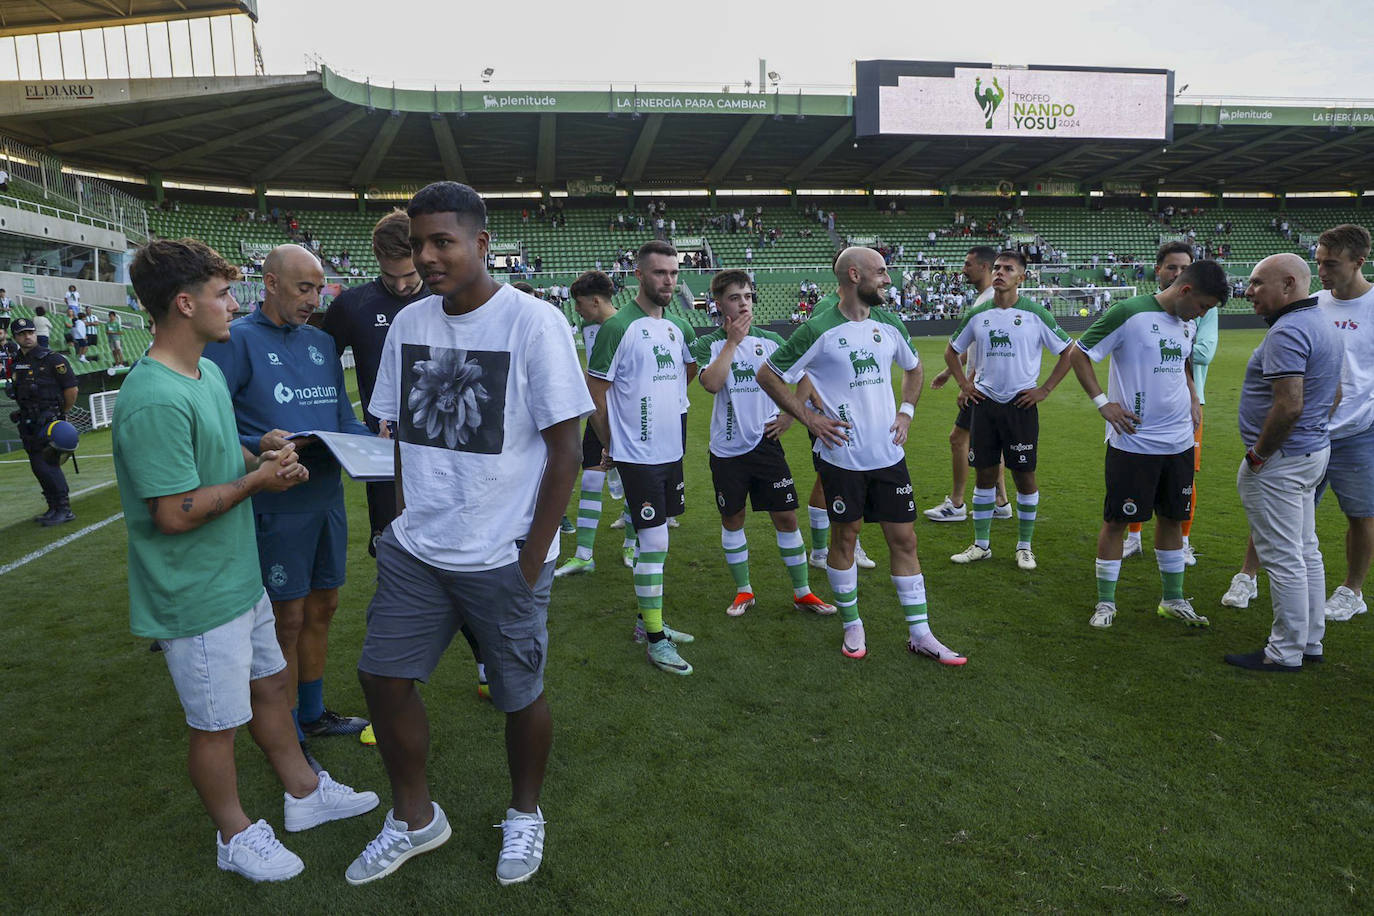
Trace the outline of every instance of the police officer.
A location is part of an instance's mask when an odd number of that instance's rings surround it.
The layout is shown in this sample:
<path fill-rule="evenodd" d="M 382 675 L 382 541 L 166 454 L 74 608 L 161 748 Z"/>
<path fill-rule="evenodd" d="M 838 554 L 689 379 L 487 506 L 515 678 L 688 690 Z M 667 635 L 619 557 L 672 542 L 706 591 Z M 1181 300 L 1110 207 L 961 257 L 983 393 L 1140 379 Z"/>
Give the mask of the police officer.
<path fill-rule="evenodd" d="M 76 519 L 69 503 L 67 482 L 59 464 L 45 459 L 44 447 L 47 443 L 46 430 L 51 421 L 64 418 L 76 402 L 79 384 L 66 357 L 38 345 L 34 322 L 26 317 L 12 320 L 11 329 L 20 351 L 13 365 L 13 380 L 6 388 L 19 406 L 11 416 L 15 420 L 33 472 L 40 484 L 49 508 L 47 512 L 33 519 L 45 526 L 59 525 Z"/>

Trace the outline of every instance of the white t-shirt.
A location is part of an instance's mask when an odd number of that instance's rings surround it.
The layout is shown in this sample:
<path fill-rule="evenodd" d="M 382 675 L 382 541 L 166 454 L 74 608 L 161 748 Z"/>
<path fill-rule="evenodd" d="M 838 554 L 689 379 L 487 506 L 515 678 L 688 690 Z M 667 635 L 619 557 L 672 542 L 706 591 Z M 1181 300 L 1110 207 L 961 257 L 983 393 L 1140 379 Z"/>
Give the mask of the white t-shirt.
<path fill-rule="evenodd" d="M 1318 304 L 1332 319 L 1345 347 L 1341 377 L 1342 399 L 1327 426 L 1332 439 L 1342 439 L 1362 433 L 1374 425 L 1374 287 L 1354 300 L 1338 300 L 1328 289 L 1317 293 Z"/>
<path fill-rule="evenodd" d="M 74 338 L 83 339 L 85 338 L 87 331 L 86 325 L 83 319 L 78 318 L 74 321 L 72 330 Z"/>
<path fill-rule="evenodd" d="M 848 443 L 833 449 L 818 438 L 814 450 L 819 457 L 832 465 L 852 470 L 865 471 L 889 467 L 904 459 L 904 450 L 892 441 L 891 427 L 896 417 L 896 404 L 892 389 L 891 367 L 894 362 L 904 370 L 916 369 L 920 360 L 898 318 L 881 309 L 872 309 L 868 319 L 851 323 L 837 306 L 821 312 L 798 328 L 769 359 L 769 364 L 788 384 L 796 384 L 804 374 L 810 377 L 830 417 L 850 422 Z"/>
<path fill-rule="evenodd" d="M 1108 393 L 1109 399 L 1141 417 L 1134 434 L 1120 434 L 1107 424 L 1107 441 L 1119 450 L 1142 454 L 1171 455 L 1185 451 L 1195 443 L 1185 363 L 1191 353 L 1195 330 L 1192 322 L 1186 322 L 1165 312 L 1152 294 L 1122 300 L 1098 317 L 1076 344 L 1095 362 L 1111 356 Z"/>
<path fill-rule="evenodd" d="M 757 371 L 783 343 L 783 337 L 755 326 L 735 350 L 731 363 L 731 370 L 724 387 L 714 395 L 710 429 L 710 452 L 717 457 L 726 458 L 746 454 L 758 446 L 763 437 L 765 425 L 779 416 L 779 408 L 757 382 Z M 699 365 L 704 367 L 714 362 L 728 341 L 724 329 L 718 330 L 698 338 L 691 344 L 691 350 Z"/>
<path fill-rule="evenodd" d="M 1022 296 L 1013 306 L 1003 309 L 990 302 L 970 310 L 965 316 L 950 341 L 955 353 L 978 353 L 978 368 L 973 377 L 975 386 L 994 401 L 1005 405 L 1021 392 L 1038 387 L 1043 349 L 1049 349 L 1058 356 L 1072 341 L 1048 311 Z"/>
<path fill-rule="evenodd" d="M 399 444 L 406 509 L 391 527 L 402 547 L 424 562 L 447 570 L 472 571 L 502 567 L 518 560 L 517 541 L 527 536 L 547 455 L 541 431 L 565 420 L 586 416 L 593 410 L 565 318 L 538 299 L 504 285 L 488 302 L 466 315 L 448 316 L 437 294 L 410 304 L 394 317 L 384 347 L 368 412 L 395 424 Z M 556 537 L 545 560 L 555 559 L 559 547 Z"/>
<path fill-rule="evenodd" d="M 70 309 L 78 307 L 79 302 L 79 293 L 74 290 L 68 292 L 64 295 L 64 299 L 68 308 Z"/>
<path fill-rule="evenodd" d="M 659 465 L 679 461 L 683 456 L 681 417 L 687 406 L 687 365 L 697 362 L 687 348 L 694 336 L 691 329 L 669 317 L 653 318 L 644 313 L 637 303 L 631 302 L 602 324 L 588 361 L 588 375 L 613 383 L 606 394 L 612 459 L 635 464 Z"/>
<path fill-rule="evenodd" d="M 974 308 L 991 301 L 995 293 L 994 288 L 990 285 L 975 297 L 969 308 Z M 978 363 L 978 353 L 975 349 L 968 352 L 965 368 L 966 375 L 973 377 L 977 371 Z"/>

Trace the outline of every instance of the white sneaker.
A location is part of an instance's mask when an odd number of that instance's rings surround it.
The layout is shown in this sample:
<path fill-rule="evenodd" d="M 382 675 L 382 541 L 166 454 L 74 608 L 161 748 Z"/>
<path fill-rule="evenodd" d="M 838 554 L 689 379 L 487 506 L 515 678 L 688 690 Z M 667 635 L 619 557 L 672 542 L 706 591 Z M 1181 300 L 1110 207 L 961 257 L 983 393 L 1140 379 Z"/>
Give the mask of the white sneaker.
<path fill-rule="evenodd" d="M 680 527 L 680 524 L 677 518 L 670 516 L 667 521 L 667 527 L 675 529 Z"/>
<path fill-rule="evenodd" d="M 289 832 L 300 832 L 330 821 L 344 819 L 359 815 L 375 808 L 378 803 L 378 796 L 372 791 L 358 792 L 332 779 L 326 770 L 318 773 L 318 784 L 316 790 L 303 798 L 297 798 L 285 793 L 285 829 Z"/>
<path fill-rule="evenodd" d="M 610 524 L 610 528 L 618 530 L 626 528 L 626 519 L 623 513 L 616 517 L 616 519 Z"/>
<path fill-rule="evenodd" d="M 1257 596 L 1257 577 L 1252 577 L 1242 572 L 1234 575 L 1227 590 L 1221 599 L 1221 604 L 1228 607 L 1244 609 L 1248 607 L 1249 601 Z"/>
<path fill-rule="evenodd" d="M 1142 541 L 1138 538 L 1127 537 L 1123 544 L 1123 549 L 1122 560 L 1144 555 Z"/>
<path fill-rule="evenodd" d="M 993 519 L 1011 519 L 1013 516 L 1013 511 L 1012 504 L 1009 502 L 1004 504 L 995 506 L 993 512 Z"/>
<path fill-rule="evenodd" d="M 876 563 L 870 559 L 860 544 L 856 542 L 854 555 L 856 565 L 861 569 L 872 569 L 876 567 Z"/>
<path fill-rule="evenodd" d="M 234 872 L 257 882 L 286 880 L 299 874 L 305 869 L 302 860 L 279 842 L 270 826 L 265 820 L 259 820 L 231 838 L 227 844 L 223 843 L 217 831 L 216 838 L 218 867 L 222 870 Z"/>
<path fill-rule="evenodd" d="M 1357 594 L 1347 587 L 1343 585 L 1337 587 L 1325 604 L 1325 616 L 1327 620 L 1339 622 L 1347 621 L 1360 614 L 1366 613 L 1367 606 L 1361 594 Z"/>
<path fill-rule="evenodd" d="M 1208 627 L 1210 623 L 1207 617 L 1196 614 L 1188 598 L 1161 600 L 1156 611 L 1160 617 L 1177 619 L 1192 627 Z"/>
<path fill-rule="evenodd" d="M 954 506 L 950 497 L 946 496 L 943 502 L 939 505 L 924 511 L 925 517 L 935 522 L 958 522 L 967 520 L 968 516 L 967 505 Z"/>
<path fill-rule="evenodd" d="M 522 813 L 512 808 L 507 810 L 505 819 L 498 825 L 503 831 L 503 843 L 497 866 L 498 883 L 505 886 L 526 881 L 537 872 L 542 862 L 546 823 L 541 810 L 537 806 L 535 814 Z"/>
<path fill-rule="evenodd" d="M 1197 562 L 1196 555 L 1193 547 L 1190 545 L 1185 545 L 1181 548 L 1185 566 L 1190 567 L 1195 566 Z"/>
<path fill-rule="evenodd" d="M 1099 628 L 1108 628 L 1112 626 L 1115 614 L 1117 609 L 1114 603 L 1108 602 L 1098 602 L 1091 617 L 1089 622 L 1091 626 Z"/>
<path fill-rule="evenodd" d="M 988 548 L 981 547 L 976 544 L 972 544 L 962 552 L 953 555 L 949 558 L 954 562 L 960 564 L 967 564 L 988 559 L 992 556 L 992 551 Z"/>
<path fill-rule="evenodd" d="M 827 566 L 828 550 L 813 550 L 809 556 L 808 563 L 811 567 L 824 570 Z"/>
<path fill-rule="evenodd" d="M 1030 548 L 1017 548 L 1015 551 L 1015 559 L 1018 567 L 1023 570 L 1033 570 L 1037 568 L 1035 556 Z"/>

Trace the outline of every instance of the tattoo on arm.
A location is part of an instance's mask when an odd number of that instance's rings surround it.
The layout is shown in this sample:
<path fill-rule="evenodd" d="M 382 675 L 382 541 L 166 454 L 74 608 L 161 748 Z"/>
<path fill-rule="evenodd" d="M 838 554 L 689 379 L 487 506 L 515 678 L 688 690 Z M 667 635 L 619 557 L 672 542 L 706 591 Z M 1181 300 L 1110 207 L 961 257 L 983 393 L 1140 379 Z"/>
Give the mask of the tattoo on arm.
<path fill-rule="evenodd" d="M 181 501 L 181 508 L 183 512 L 188 513 L 192 510 L 194 502 L 193 497 L 188 495 Z"/>
<path fill-rule="evenodd" d="M 217 496 L 213 506 L 206 514 L 205 519 L 208 521 L 222 514 L 224 510 L 224 500 L 222 496 Z"/>

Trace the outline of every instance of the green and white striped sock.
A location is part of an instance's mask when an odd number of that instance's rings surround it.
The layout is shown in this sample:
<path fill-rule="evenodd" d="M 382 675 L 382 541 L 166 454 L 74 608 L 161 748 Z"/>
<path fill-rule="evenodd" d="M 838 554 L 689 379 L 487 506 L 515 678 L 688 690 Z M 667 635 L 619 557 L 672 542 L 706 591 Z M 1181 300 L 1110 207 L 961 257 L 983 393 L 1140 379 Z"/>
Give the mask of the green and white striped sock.
<path fill-rule="evenodd" d="M 594 542 L 601 513 L 602 501 L 602 489 L 606 476 L 605 472 L 596 470 L 583 470 L 578 506 L 575 558 L 586 560 L 592 559 Z"/>
<path fill-rule="evenodd" d="M 743 529 L 733 531 L 727 528 L 722 527 L 721 541 L 728 567 L 732 575 L 738 592 L 753 592 L 750 583 L 747 538 Z"/>
<path fill-rule="evenodd" d="M 776 536 L 777 544 L 791 581 L 795 598 L 801 598 L 810 593 L 806 551 L 801 533 L 798 529 L 790 532 L 777 531 Z"/>

